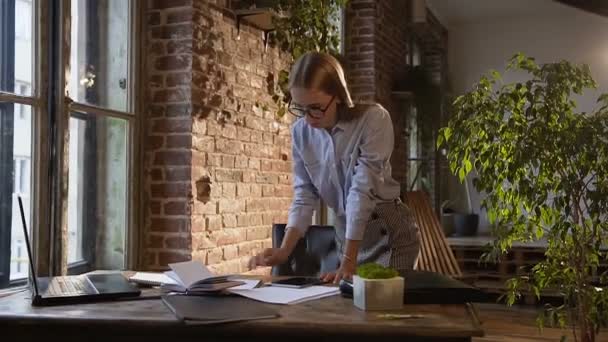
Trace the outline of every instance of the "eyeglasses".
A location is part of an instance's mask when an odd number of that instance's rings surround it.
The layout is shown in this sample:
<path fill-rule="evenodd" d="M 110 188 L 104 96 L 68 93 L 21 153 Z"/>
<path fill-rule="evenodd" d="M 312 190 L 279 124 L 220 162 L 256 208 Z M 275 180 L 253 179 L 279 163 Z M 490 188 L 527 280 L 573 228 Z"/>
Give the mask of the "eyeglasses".
<path fill-rule="evenodd" d="M 329 108 L 336 96 L 333 96 L 325 108 L 318 108 L 302 107 L 296 106 L 291 104 L 291 98 L 288 105 L 288 111 L 293 115 L 299 118 L 303 117 L 307 115 L 315 119 L 320 119 L 324 117 L 325 113 Z"/>

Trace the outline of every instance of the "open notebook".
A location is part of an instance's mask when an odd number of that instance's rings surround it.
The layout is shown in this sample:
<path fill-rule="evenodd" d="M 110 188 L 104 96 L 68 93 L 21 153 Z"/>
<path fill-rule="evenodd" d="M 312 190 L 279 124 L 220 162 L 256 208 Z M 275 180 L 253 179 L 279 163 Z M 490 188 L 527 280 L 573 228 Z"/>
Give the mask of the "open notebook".
<path fill-rule="evenodd" d="M 242 281 L 231 279 L 229 275 L 214 275 L 206 266 L 199 262 L 193 261 L 169 264 L 171 271 L 167 271 L 164 275 L 174 281 L 170 283 L 162 283 L 161 290 L 169 292 L 180 292 L 188 294 L 197 294 L 209 292 L 215 292 L 229 288 L 246 284 Z"/>

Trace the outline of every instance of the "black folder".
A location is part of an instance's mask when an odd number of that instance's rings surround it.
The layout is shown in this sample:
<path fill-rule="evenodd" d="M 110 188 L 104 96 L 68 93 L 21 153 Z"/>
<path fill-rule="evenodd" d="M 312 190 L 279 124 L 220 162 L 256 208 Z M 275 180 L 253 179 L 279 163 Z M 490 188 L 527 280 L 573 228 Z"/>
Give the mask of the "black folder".
<path fill-rule="evenodd" d="M 404 302 L 407 304 L 459 304 L 469 302 L 493 302 L 492 298 L 490 297 L 480 289 L 445 275 L 433 272 L 423 271 L 409 271 L 401 274 L 405 279 L 405 289 Z"/>
<path fill-rule="evenodd" d="M 277 310 L 272 308 L 267 304 L 236 296 L 198 296 L 176 295 L 167 295 L 162 297 L 162 299 L 166 306 L 175 314 L 177 318 L 187 323 L 202 324 L 214 324 L 249 320 L 266 319 L 279 317 Z"/>

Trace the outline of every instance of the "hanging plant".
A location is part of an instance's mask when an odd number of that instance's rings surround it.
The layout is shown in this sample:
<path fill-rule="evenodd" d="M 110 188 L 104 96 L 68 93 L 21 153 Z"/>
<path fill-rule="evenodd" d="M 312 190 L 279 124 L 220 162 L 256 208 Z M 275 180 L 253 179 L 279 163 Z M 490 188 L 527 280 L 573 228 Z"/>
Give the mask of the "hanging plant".
<path fill-rule="evenodd" d="M 259 4 L 255 1 L 256 5 L 272 8 L 277 13 L 285 14 L 272 17 L 275 30 L 272 36 L 272 44 L 291 55 L 291 62 L 289 66 L 278 73 L 276 84 L 274 80 L 275 75 L 270 75 L 273 80 L 269 85 L 268 90 L 279 109 L 277 113 L 277 117 L 283 117 L 287 110 L 287 104 L 289 100 L 289 93 L 287 87 L 291 63 L 305 53 L 311 51 L 318 51 L 338 55 L 340 40 L 339 34 L 341 9 L 347 4 L 348 0 L 315 0 L 303 1 L 281 0 L 269 0 Z"/>

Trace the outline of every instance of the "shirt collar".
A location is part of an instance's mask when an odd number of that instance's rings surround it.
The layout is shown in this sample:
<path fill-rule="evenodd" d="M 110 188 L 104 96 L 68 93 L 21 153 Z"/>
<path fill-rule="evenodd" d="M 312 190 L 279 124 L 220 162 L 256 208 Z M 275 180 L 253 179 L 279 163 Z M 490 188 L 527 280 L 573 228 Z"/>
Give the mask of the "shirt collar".
<path fill-rule="evenodd" d="M 345 131 L 348 129 L 349 123 L 348 121 L 339 119 L 338 121 L 332 129 L 332 131 L 331 129 L 332 134 L 338 131 Z M 338 117 L 342 116 L 341 113 L 338 113 Z"/>
<path fill-rule="evenodd" d="M 347 129 L 348 123 L 342 120 L 341 120 L 336 123 L 336 124 L 332 129 L 332 133 L 338 131 L 344 131 Z"/>

